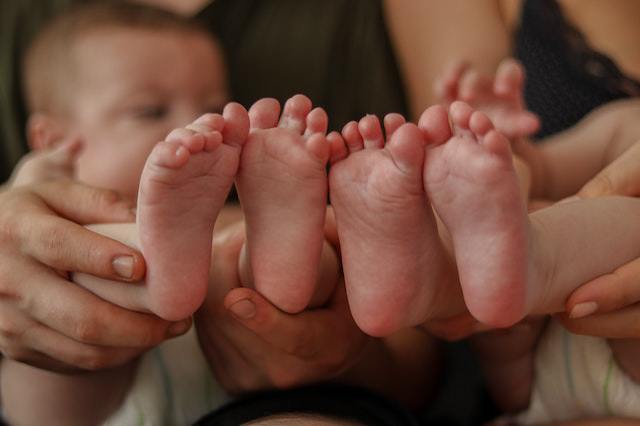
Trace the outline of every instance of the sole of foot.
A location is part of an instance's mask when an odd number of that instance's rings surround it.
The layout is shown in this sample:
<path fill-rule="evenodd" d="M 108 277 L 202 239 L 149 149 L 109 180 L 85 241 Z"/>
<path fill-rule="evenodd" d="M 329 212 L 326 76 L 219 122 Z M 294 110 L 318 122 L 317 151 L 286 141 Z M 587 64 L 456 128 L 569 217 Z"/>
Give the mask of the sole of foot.
<path fill-rule="evenodd" d="M 290 313 L 300 312 L 310 305 L 322 301 L 313 301 L 324 237 L 324 227 L 327 199 L 327 178 L 326 167 L 330 153 L 330 146 L 325 135 L 328 121 L 326 113 L 320 108 L 312 109 L 312 102 L 303 95 L 296 95 L 287 101 L 280 116 L 280 104 L 275 99 L 263 99 L 252 106 L 250 110 L 251 132 L 242 154 L 240 168 L 236 183 L 245 218 L 247 238 L 242 254 L 246 261 L 241 262 L 240 275 L 244 285 L 252 286 L 283 311 Z"/>
<path fill-rule="evenodd" d="M 211 256 L 213 228 L 218 214 L 224 204 L 238 169 L 241 150 L 249 132 L 249 123 L 247 111 L 238 104 L 229 104 L 225 109 L 223 115 L 211 114 L 204 115 L 187 127 L 175 130 L 165 140 L 157 145 L 149 156 L 142 175 L 138 198 L 137 220 L 141 249 L 147 263 L 146 281 L 148 286 L 150 311 L 165 319 L 173 321 L 188 317 L 200 306 L 206 294 Z"/>
<path fill-rule="evenodd" d="M 386 144 L 378 118 L 369 115 L 358 122 L 348 123 L 342 131 L 345 143 L 343 149 L 333 149 L 338 153 L 330 171 L 331 204 L 334 208 L 340 241 L 347 292 L 351 311 L 360 328 L 371 336 L 386 336 L 402 328 L 422 323 L 432 309 L 434 287 L 427 284 L 430 278 L 438 279 L 438 265 L 444 261 L 444 250 L 439 239 L 434 216 L 423 187 L 423 169 L 426 141 L 421 131 L 413 124 L 406 124 L 401 116 L 395 114 L 385 117 Z"/>
<path fill-rule="evenodd" d="M 427 193 L 436 211 L 451 235 L 460 280 L 466 304 L 471 313 L 481 322 L 498 327 L 507 327 L 522 319 L 526 312 L 527 286 L 528 221 L 512 159 L 510 147 L 507 139 L 495 130 L 485 114 L 475 111 L 464 102 L 456 102 L 451 105 L 448 115 L 440 106 L 438 114 L 432 114 L 425 127 L 433 134 L 438 134 L 439 143 L 427 149 L 424 176 L 424 182 Z"/>

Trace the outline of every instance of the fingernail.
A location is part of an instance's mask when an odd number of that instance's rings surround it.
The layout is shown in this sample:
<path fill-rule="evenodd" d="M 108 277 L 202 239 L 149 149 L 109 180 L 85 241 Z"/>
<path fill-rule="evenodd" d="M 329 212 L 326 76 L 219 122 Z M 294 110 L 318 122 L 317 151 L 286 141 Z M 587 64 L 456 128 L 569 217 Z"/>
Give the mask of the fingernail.
<path fill-rule="evenodd" d="M 595 302 L 587 302 L 581 303 L 576 305 L 570 312 L 569 318 L 576 319 L 583 318 L 592 314 L 598 310 L 598 304 Z"/>
<path fill-rule="evenodd" d="M 256 309 L 255 304 L 251 301 L 247 299 L 244 299 L 237 302 L 230 306 L 230 310 L 234 315 L 240 319 L 248 320 L 254 317 L 256 313 Z"/>
<path fill-rule="evenodd" d="M 133 256 L 121 256 L 114 259 L 112 263 L 114 271 L 121 277 L 126 279 L 130 279 L 133 277 L 134 267 L 134 260 Z"/>
<path fill-rule="evenodd" d="M 187 332 L 190 328 L 191 324 L 191 320 L 187 320 L 179 322 L 173 324 L 169 327 L 167 331 L 170 336 L 177 336 L 182 335 Z"/>

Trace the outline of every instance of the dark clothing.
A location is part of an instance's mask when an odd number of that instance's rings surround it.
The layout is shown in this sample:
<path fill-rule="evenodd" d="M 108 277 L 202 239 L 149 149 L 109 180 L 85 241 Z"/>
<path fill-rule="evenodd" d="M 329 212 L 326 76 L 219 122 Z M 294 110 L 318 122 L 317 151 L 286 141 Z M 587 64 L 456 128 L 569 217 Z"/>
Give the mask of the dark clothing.
<path fill-rule="evenodd" d="M 237 400 L 204 417 L 196 423 L 196 426 L 234 426 L 269 417 L 293 413 L 301 415 L 321 416 L 325 418 L 346 420 L 364 425 L 395 426 L 417 426 L 421 423 L 411 414 L 398 405 L 387 399 L 363 389 L 353 387 L 327 384 L 281 391 L 270 391 L 258 393 Z"/>
<path fill-rule="evenodd" d="M 571 127 L 592 110 L 608 102 L 632 96 L 640 96 L 640 83 L 624 75 L 612 60 L 604 55 L 591 49 L 583 36 L 566 21 L 556 0 L 524 0 L 520 26 L 516 36 L 516 56 L 523 64 L 527 73 L 525 96 L 528 108 L 540 116 L 543 125 L 537 137 L 542 138 Z"/>
<path fill-rule="evenodd" d="M 350 120 L 357 120 L 369 112 L 381 116 L 389 112 L 407 112 L 400 77 L 387 35 L 380 1 L 362 0 L 217 0 L 198 17 L 217 33 L 225 49 L 230 69 L 232 92 L 236 100 L 247 106 L 264 97 L 274 97 L 282 102 L 296 93 L 306 94 L 317 105 L 326 109 L 330 118 L 330 129 L 339 129 Z"/>
<path fill-rule="evenodd" d="M 26 0 L 22 1 L 0 0 L 0 183 L 4 182 L 19 159 L 27 150 L 25 131 L 27 115 L 22 95 L 21 66 L 21 58 L 33 36 L 37 33 L 46 21 L 73 3 L 75 0 Z"/>

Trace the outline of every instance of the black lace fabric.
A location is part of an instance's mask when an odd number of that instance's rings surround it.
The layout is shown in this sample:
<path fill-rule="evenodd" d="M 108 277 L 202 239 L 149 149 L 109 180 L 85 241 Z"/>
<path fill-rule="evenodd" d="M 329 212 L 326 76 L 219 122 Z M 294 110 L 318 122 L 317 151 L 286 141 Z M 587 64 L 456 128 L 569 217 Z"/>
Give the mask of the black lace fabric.
<path fill-rule="evenodd" d="M 525 87 L 525 97 L 528 107 L 540 116 L 542 121 L 542 128 L 537 136 L 541 138 L 571 127 L 592 110 L 603 104 L 619 99 L 640 96 L 640 82 L 626 76 L 610 58 L 590 47 L 583 35 L 566 20 L 559 5 L 556 0 L 525 0 L 519 29 L 516 35 L 515 56 L 523 63 L 527 73 L 527 81 Z"/>

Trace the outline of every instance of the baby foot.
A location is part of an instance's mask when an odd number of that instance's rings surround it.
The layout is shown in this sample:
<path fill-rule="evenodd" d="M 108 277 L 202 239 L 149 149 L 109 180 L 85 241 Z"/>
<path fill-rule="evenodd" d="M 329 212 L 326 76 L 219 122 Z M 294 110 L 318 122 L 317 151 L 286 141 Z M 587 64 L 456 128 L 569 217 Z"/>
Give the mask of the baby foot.
<path fill-rule="evenodd" d="M 491 77 L 483 74 L 464 63 L 458 63 L 449 68 L 436 82 L 436 92 L 445 104 L 450 104 L 456 100 L 464 101 L 480 111 L 484 112 L 491 119 L 497 130 L 503 134 L 511 140 L 529 136 L 537 132 L 540 126 L 539 118 L 533 113 L 527 110 L 524 100 L 524 85 L 525 75 L 523 67 L 517 60 L 509 58 L 501 62 L 495 76 Z"/>
<path fill-rule="evenodd" d="M 162 318 L 169 320 L 180 320 L 192 314 L 204 300 L 207 287 L 211 254 L 213 226 L 229 192 L 238 168 L 241 148 L 245 141 L 249 130 L 249 122 L 246 110 L 238 104 L 229 104 L 225 109 L 223 115 L 213 114 L 204 115 L 189 126 L 172 131 L 165 141 L 159 143 L 149 156 L 142 174 L 138 198 L 137 219 L 141 250 L 147 262 L 147 272 L 146 281 L 148 285 L 150 310 Z"/>
<path fill-rule="evenodd" d="M 323 231 L 327 200 L 327 182 L 326 167 L 330 152 L 329 144 L 325 136 L 328 120 L 325 112 L 320 108 L 312 109 L 311 100 L 301 95 L 297 95 L 287 101 L 278 125 L 280 107 L 277 101 L 270 99 L 261 100 L 252 106 L 249 113 L 252 129 L 242 155 L 237 181 L 238 194 L 244 211 L 247 230 L 247 240 L 241 257 L 240 276 L 244 285 L 252 285 L 276 306 L 289 313 L 300 312 L 310 304 L 315 290 L 324 236 Z"/>
<path fill-rule="evenodd" d="M 351 312 L 360 328 L 367 333 L 376 336 L 384 336 L 404 327 L 422 323 L 432 308 L 435 286 L 425 285 L 427 279 L 439 282 L 444 269 L 445 253 L 438 236 L 435 220 L 424 190 L 422 175 L 426 140 L 420 130 L 413 124 L 403 124 L 404 120 L 393 114 L 385 119 L 388 141 L 385 145 L 378 118 L 366 116 L 359 123 L 351 122 L 344 127 L 343 134 L 346 144 L 340 152 L 330 170 L 330 193 L 338 227 L 346 286 Z"/>
<path fill-rule="evenodd" d="M 444 114 L 439 121 L 433 121 L 427 126 L 434 132 L 450 136 L 446 142 L 427 150 L 424 177 L 425 188 L 436 211 L 451 233 L 462 288 L 466 304 L 470 311 L 480 322 L 499 327 L 511 325 L 522 318 L 526 311 L 527 279 L 528 226 L 526 211 L 520 192 L 507 139 L 495 130 L 486 115 L 475 111 L 465 103 L 455 101 L 450 108 L 450 115 L 454 130 L 452 135 L 449 122 Z"/>

